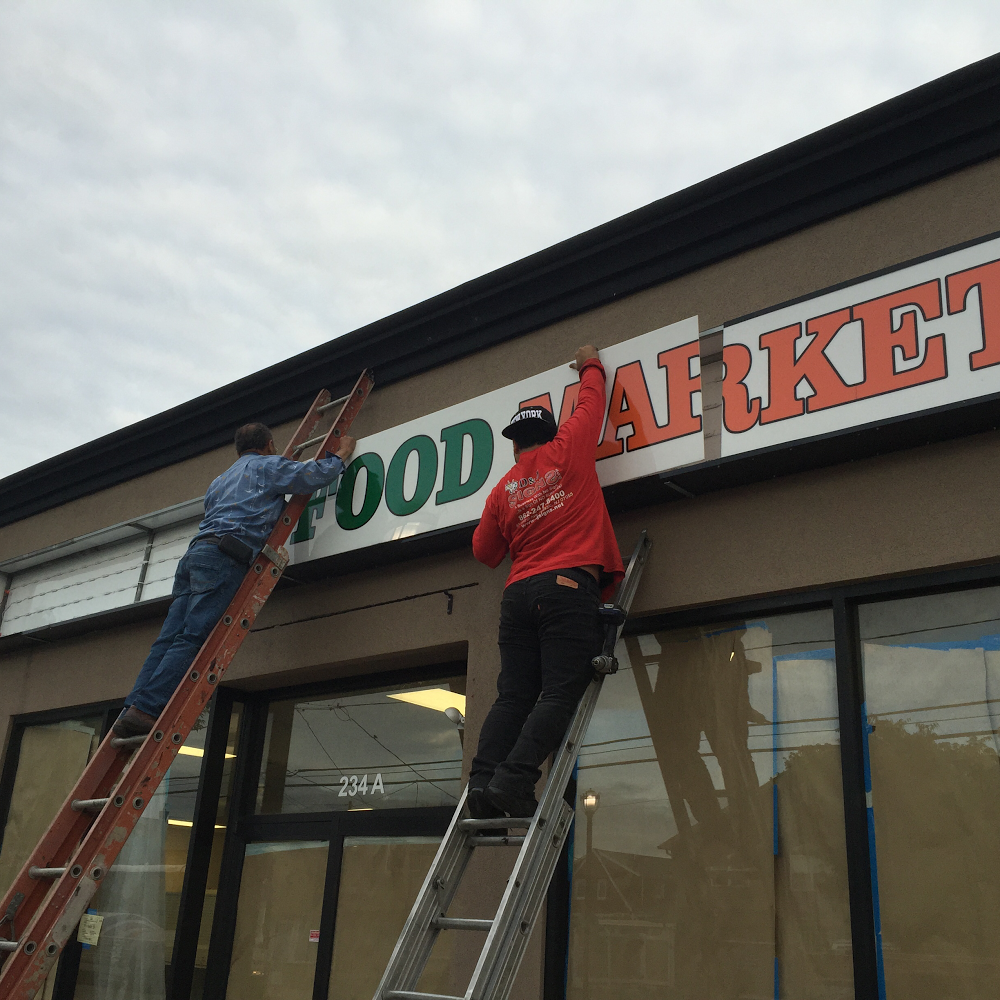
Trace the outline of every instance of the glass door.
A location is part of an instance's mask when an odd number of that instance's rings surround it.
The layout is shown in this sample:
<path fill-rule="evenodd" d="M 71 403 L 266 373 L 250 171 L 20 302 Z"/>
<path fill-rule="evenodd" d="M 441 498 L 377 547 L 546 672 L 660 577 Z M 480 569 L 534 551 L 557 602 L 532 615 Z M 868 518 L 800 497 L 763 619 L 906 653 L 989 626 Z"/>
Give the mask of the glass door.
<path fill-rule="evenodd" d="M 328 1000 L 369 1000 L 374 994 L 409 912 L 441 842 L 441 837 L 344 837 L 340 872 L 332 962 L 329 980 Z M 417 989 L 421 992 L 449 995 L 455 993 L 449 984 L 454 935 L 446 932 L 440 936 Z"/>
<path fill-rule="evenodd" d="M 247 844 L 244 860 L 230 970 L 227 1000 L 311 1000 L 313 992 L 330 841 L 291 841 Z"/>

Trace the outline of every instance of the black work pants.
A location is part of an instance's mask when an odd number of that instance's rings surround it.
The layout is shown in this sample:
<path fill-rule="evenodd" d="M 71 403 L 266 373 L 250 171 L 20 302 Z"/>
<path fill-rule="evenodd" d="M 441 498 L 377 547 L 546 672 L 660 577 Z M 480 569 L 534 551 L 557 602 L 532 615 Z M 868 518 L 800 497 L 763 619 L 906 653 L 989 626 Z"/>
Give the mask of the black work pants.
<path fill-rule="evenodd" d="M 592 658 L 602 650 L 603 632 L 598 614 L 599 588 L 593 577 L 584 570 L 572 568 L 539 574 L 511 584 L 504 591 L 500 612 L 499 639 L 501 669 L 497 684 L 498 695 L 484 723 L 470 775 L 470 787 L 484 787 L 492 781 L 506 791 L 530 797 L 541 774 L 540 765 L 561 742 L 577 704 L 593 676 Z M 559 576 L 575 586 L 557 582 Z"/>

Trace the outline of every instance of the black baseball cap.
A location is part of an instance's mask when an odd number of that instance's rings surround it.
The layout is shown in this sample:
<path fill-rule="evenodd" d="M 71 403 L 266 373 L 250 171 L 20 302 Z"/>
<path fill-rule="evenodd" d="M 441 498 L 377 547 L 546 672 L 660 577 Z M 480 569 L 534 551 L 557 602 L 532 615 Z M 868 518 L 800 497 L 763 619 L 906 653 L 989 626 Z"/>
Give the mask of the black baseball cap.
<path fill-rule="evenodd" d="M 556 434 L 557 426 L 553 415 L 547 408 L 539 406 L 521 407 L 511 419 L 507 427 L 502 430 L 502 435 L 509 440 L 518 441 L 519 432 L 528 428 L 547 429 L 553 438 Z"/>

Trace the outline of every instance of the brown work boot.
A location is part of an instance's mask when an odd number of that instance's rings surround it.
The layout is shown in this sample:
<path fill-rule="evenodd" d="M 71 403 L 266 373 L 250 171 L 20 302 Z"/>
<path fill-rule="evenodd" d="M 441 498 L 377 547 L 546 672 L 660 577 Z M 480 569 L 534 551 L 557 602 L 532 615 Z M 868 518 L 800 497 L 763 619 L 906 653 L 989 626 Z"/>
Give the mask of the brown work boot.
<path fill-rule="evenodd" d="M 149 715 L 131 706 L 119 717 L 112 727 L 113 735 L 123 738 L 128 738 L 147 735 L 151 731 L 157 720 L 156 717 Z"/>

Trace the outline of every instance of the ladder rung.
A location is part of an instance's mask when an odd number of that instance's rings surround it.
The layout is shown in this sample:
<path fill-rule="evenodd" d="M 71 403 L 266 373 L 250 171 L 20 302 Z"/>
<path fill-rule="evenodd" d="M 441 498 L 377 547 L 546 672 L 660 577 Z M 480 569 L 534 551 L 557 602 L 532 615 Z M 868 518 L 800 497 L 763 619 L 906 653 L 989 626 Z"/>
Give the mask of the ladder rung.
<path fill-rule="evenodd" d="M 106 797 L 105 798 L 85 799 L 77 799 L 73 800 L 72 805 L 73 810 L 80 812 L 91 812 L 95 813 L 100 812 L 110 799 Z"/>
<path fill-rule="evenodd" d="M 349 394 L 334 400 L 318 408 L 318 413 L 324 413 L 330 410 L 343 405 L 346 401 L 350 399 L 352 394 Z"/>
<path fill-rule="evenodd" d="M 327 434 L 325 433 L 309 439 L 296 446 L 293 450 L 293 454 L 297 454 L 312 445 L 320 443 L 326 439 Z"/>
<path fill-rule="evenodd" d="M 147 735 L 139 735 L 131 737 L 113 737 L 111 741 L 111 746 L 118 749 L 125 748 L 138 748 L 147 740 Z"/>
<path fill-rule="evenodd" d="M 32 878 L 58 878 L 62 876 L 67 869 L 64 867 L 56 867 L 48 868 L 33 866 L 29 870 L 29 876 Z"/>
<path fill-rule="evenodd" d="M 19 942 L 16 941 L 0 940 L 0 952 L 12 952 L 17 949 Z"/>
<path fill-rule="evenodd" d="M 464 1000 L 462 998 L 449 995 L 422 993 L 421 992 L 397 990 L 390 990 L 385 993 L 387 1000 Z"/>
<path fill-rule="evenodd" d="M 493 819 L 462 819 L 459 824 L 460 829 L 468 831 L 487 829 L 507 828 L 512 827 L 522 829 L 526 829 L 530 827 L 533 818 L 514 818 L 500 817 Z"/>
<path fill-rule="evenodd" d="M 488 932 L 493 926 L 493 919 L 436 917 L 432 922 L 433 926 L 442 929 L 485 931 Z"/>
<path fill-rule="evenodd" d="M 517 835 L 515 836 L 474 836 L 469 838 L 469 844 L 473 846 L 519 846 L 523 844 L 525 840 L 525 835 Z"/>

